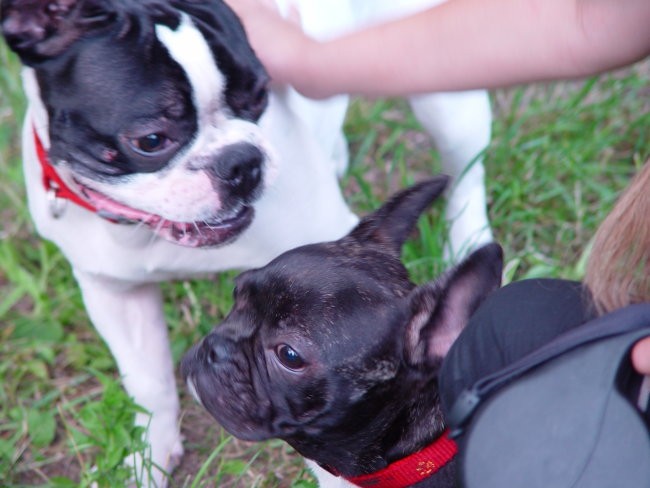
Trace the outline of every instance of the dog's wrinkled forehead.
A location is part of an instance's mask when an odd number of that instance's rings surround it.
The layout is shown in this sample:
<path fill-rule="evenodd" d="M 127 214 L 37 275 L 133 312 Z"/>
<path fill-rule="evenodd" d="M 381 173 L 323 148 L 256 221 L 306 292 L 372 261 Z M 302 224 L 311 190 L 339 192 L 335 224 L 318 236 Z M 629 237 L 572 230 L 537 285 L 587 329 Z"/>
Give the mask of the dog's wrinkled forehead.
<path fill-rule="evenodd" d="M 383 253 L 351 251 L 343 242 L 304 246 L 285 253 L 263 268 L 242 273 L 236 280 L 237 300 L 239 305 L 256 309 L 262 314 L 277 321 L 302 318 L 306 315 L 317 315 L 324 321 L 334 321 L 352 314 L 370 314 L 406 295 L 413 286 L 403 265 L 396 259 Z"/>

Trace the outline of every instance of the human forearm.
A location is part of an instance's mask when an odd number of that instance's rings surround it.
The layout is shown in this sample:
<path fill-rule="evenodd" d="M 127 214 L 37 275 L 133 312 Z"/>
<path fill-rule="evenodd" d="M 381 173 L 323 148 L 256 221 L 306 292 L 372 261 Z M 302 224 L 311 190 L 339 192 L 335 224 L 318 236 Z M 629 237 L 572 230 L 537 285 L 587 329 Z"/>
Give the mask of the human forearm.
<path fill-rule="evenodd" d="M 285 56 L 280 59 L 282 66 L 278 77 L 271 66 L 271 76 L 293 84 L 305 94 L 321 97 L 344 92 L 372 95 L 400 95 L 431 91 L 497 87 L 530 81 L 582 77 L 631 63 L 650 53 L 650 37 L 647 33 L 650 22 L 650 1 L 641 0 L 452 0 L 447 3 L 407 18 L 359 31 L 325 43 L 310 41 L 298 45 L 293 41 L 294 56 Z M 262 53 L 275 49 L 271 44 L 262 49 Z"/>
<path fill-rule="evenodd" d="M 310 87 L 318 95 L 340 92 L 362 93 L 372 95 L 398 95 L 430 91 L 496 87 L 531 81 L 585 76 L 626 64 L 647 55 L 649 50 L 650 1 L 644 0 L 622 0 L 615 2 L 607 0 L 493 0 L 453 0 L 445 4 L 409 18 L 356 33 L 329 43 L 319 45 L 311 61 L 318 64 L 304 87 Z M 337 66 L 327 72 L 317 73 L 322 66 Z"/>

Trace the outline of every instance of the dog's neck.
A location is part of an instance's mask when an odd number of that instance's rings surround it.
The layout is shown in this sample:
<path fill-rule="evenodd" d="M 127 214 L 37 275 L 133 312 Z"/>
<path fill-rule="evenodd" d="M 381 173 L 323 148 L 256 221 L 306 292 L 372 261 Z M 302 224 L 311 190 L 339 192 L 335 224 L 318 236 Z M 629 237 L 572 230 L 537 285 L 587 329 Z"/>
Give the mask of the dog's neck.
<path fill-rule="evenodd" d="M 318 443 L 310 435 L 298 436 L 285 440 L 304 456 L 313 460 L 327 470 L 348 479 L 377 472 L 431 444 L 442 435 L 445 429 L 437 395 L 437 388 L 433 381 L 407 381 L 400 381 L 400 391 L 391 393 L 392 398 L 398 399 L 404 404 L 398 405 L 393 402 L 377 402 L 383 406 L 372 420 L 365 424 L 352 418 L 348 424 L 318 436 Z"/>
<path fill-rule="evenodd" d="M 426 447 L 395 462 L 383 469 L 370 474 L 346 478 L 349 482 L 356 486 L 374 488 L 397 488 L 417 486 L 423 488 L 427 486 L 440 488 L 448 486 L 448 479 L 441 478 L 443 469 L 448 472 L 457 453 L 457 446 L 454 440 L 450 438 L 448 432 L 444 432 L 440 437 Z"/>

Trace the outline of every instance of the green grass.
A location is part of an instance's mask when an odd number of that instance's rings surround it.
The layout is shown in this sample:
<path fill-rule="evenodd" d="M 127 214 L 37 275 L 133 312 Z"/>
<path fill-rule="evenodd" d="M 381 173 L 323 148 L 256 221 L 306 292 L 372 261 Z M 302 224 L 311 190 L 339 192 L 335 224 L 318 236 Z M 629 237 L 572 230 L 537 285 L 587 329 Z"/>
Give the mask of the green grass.
<path fill-rule="evenodd" d="M 67 263 L 54 246 L 37 238 L 26 209 L 19 154 L 19 129 L 24 109 L 16 60 L 0 45 L 0 259 L 0 486 L 88 486 L 93 482 L 109 487 L 123 485 L 128 475 L 119 462 L 128 450 L 145 449 L 130 422 L 137 408 L 121 389 L 112 358 L 88 321 Z M 633 172 L 650 154 L 650 84 L 647 65 L 585 82 L 526 87 L 492 93 L 495 110 L 494 139 L 485 153 L 490 213 L 496 237 L 505 248 L 508 280 L 532 276 L 581 277 L 584 251 L 594 231 Z M 402 101 L 357 101 L 350 112 L 346 129 L 351 145 L 352 165 L 343 183 L 349 203 L 362 214 L 376 207 L 389 193 L 437 170 L 437 155 Z M 187 456 L 173 477 L 172 486 L 313 487 L 298 458 L 282 441 L 254 445 L 229 438 L 186 394 L 181 386 Z M 212 281 L 194 281 L 165 285 L 166 311 L 175 359 L 224 315 L 231 303 L 232 274 L 225 274 Z M 441 252 L 445 233 L 440 204 L 420 222 L 418 233 L 404 250 L 404 259 L 416 282 L 427 281 L 442 270 Z"/>

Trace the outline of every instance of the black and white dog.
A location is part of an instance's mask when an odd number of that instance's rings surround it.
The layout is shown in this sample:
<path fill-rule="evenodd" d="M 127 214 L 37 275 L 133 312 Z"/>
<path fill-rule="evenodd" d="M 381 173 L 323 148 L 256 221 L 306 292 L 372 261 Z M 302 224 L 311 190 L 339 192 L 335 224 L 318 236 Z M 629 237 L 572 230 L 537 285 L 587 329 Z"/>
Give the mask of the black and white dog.
<path fill-rule="evenodd" d="M 401 248 L 421 213 L 443 190 L 447 179 L 440 177 L 404 190 L 364 220 L 345 237 L 333 242 L 308 245 L 286 252 L 262 268 L 243 272 L 236 280 L 235 303 L 227 318 L 185 356 L 181 367 L 191 390 L 208 411 L 231 433 L 246 440 L 283 439 L 314 464 L 321 487 L 368 486 L 451 488 L 455 485 L 455 445 L 446 434 L 438 396 L 437 373 L 445 354 L 481 302 L 501 284 L 502 254 L 498 244 L 486 244 L 434 282 L 415 287 L 400 260 Z"/>
<path fill-rule="evenodd" d="M 154 463 L 169 471 L 183 452 L 177 423 L 179 408 L 158 282 L 224 270 L 261 266 L 280 253 L 297 245 L 342 237 L 358 220 L 346 206 L 337 183 L 337 169 L 346 158 L 341 129 L 347 100 L 343 97 L 321 102 L 308 101 L 287 87 L 268 93 L 266 73 L 254 55 L 234 14 L 219 0 L 1 0 L 1 25 L 6 41 L 24 62 L 24 88 L 29 103 L 23 133 L 24 170 L 30 211 L 40 234 L 58 245 L 71 264 L 91 320 L 114 354 L 128 392 L 152 414 L 148 433 Z M 458 176 L 490 140 L 490 111 L 485 92 L 419 96 L 413 99 L 413 107 L 441 151 L 446 172 Z M 298 3 L 306 31 L 318 36 L 328 36 L 370 20 L 368 16 L 399 15 L 433 2 L 414 1 L 306 0 Z M 451 244 L 458 251 L 468 240 L 482 242 L 491 239 L 485 212 L 482 165 L 474 163 L 450 195 Z M 154 480 L 160 484 L 165 476 L 157 473 Z M 143 415 L 137 422 L 149 423 Z"/>

